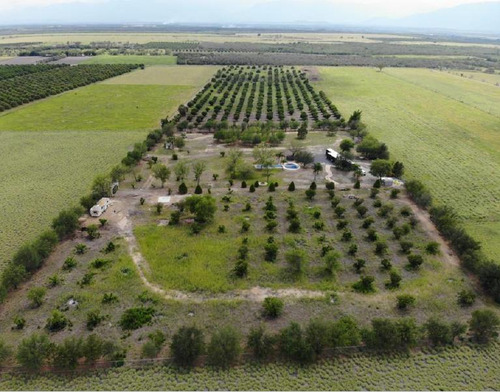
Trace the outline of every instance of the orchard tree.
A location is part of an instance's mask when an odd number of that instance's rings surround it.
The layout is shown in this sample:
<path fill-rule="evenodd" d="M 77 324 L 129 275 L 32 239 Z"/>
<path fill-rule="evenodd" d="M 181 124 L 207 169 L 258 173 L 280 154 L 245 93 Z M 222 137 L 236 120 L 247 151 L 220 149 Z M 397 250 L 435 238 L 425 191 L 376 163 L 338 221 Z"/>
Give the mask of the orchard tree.
<path fill-rule="evenodd" d="M 318 163 L 314 163 L 313 168 L 314 178 L 314 182 L 316 182 L 317 175 L 322 171 L 323 167 L 321 163 L 317 162 Z"/>
<path fill-rule="evenodd" d="M 226 170 L 229 175 L 230 178 L 235 178 L 236 176 L 237 170 L 239 165 L 240 165 L 242 158 L 242 152 L 239 150 L 235 149 L 231 149 L 227 155 L 227 163 Z"/>
<path fill-rule="evenodd" d="M 195 177 L 196 183 L 197 181 L 197 186 L 199 186 L 202 175 L 205 172 L 206 168 L 206 163 L 202 161 L 199 161 L 194 164 L 193 165 L 193 172 Z"/>
<path fill-rule="evenodd" d="M 190 170 L 188 164 L 183 161 L 181 161 L 176 164 L 174 168 L 174 172 L 176 176 L 178 181 L 182 181 L 183 183 L 184 179 L 188 176 Z"/>
<path fill-rule="evenodd" d="M 385 176 L 386 176 L 391 173 L 392 169 L 392 167 L 391 163 L 387 160 L 381 159 L 377 159 L 372 162 L 370 172 L 371 174 L 380 178 L 380 179 Z"/>
<path fill-rule="evenodd" d="M 274 162 L 275 155 L 272 149 L 265 144 L 261 144 L 253 149 L 253 156 L 255 160 L 256 164 L 260 165 L 260 166 L 265 172 L 267 183 L 269 180 L 271 173 L 272 166 Z"/>
<path fill-rule="evenodd" d="M 153 176 L 157 179 L 161 181 L 161 187 L 163 188 L 165 183 L 168 179 L 169 178 L 171 173 L 169 168 L 162 164 L 157 164 L 152 167 L 153 175 Z"/>
<path fill-rule="evenodd" d="M 342 152 L 347 153 L 354 147 L 354 142 L 350 139 L 343 139 L 340 144 L 340 148 Z"/>

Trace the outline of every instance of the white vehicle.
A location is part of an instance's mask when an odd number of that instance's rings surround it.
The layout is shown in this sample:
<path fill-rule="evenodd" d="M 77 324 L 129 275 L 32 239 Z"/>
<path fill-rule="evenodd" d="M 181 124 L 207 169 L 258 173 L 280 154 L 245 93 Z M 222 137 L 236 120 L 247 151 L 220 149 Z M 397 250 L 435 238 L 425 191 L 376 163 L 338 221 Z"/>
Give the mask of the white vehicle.
<path fill-rule="evenodd" d="M 332 162 L 336 162 L 334 161 L 339 157 L 339 153 L 334 150 L 330 148 L 326 150 L 326 158 Z"/>
<path fill-rule="evenodd" d="M 96 205 L 93 206 L 90 210 L 90 215 L 93 217 L 100 217 L 108 208 L 111 204 L 111 199 L 109 198 L 101 198 Z"/>

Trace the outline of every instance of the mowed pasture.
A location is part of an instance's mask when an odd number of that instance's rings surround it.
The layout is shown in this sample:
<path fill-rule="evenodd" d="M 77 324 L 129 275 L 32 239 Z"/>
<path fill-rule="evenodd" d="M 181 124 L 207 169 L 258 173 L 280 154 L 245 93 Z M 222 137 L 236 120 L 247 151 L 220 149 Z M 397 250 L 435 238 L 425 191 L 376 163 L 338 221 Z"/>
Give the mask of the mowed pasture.
<path fill-rule="evenodd" d="M 85 64 L 133 64 L 156 65 L 174 65 L 178 62 L 176 56 L 170 56 L 166 55 L 162 56 L 153 56 L 131 55 L 101 55 L 92 57 L 84 61 Z"/>
<path fill-rule="evenodd" d="M 128 148 L 143 136 L 143 132 L 122 132 L 124 133 L 109 132 L 0 132 L 0 163 L 2 167 L 0 178 L 2 185 L 0 189 L 0 198 L 3 202 L 0 211 L 0 268 L 22 243 L 34 238 L 42 230 L 49 227 L 52 218 L 61 210 L 77 203 L 80 196 L 88 190 L 95 175 L 106 172 L 124 156 Z"/>
<path fill-rule="evenodd" d="M 144 79 L 144 75 L 148 75 L 149 69 L 139 70 L 130 74 L 130 77 L 123 80 L 118 77 L 111 80 L 111 84 L 105 84 L 101 83 L 68 92 L 55 97 L 20 107 L 17 109 L 5 112 L 0 117 L 0 130 L 25 131 L 58 131 L 75 130 L 79 131 L 96 130 L 150 130 L 159 126 L 160 119 L 166 116 L 181 103 L 185 102 L 195 93 L 199 85 L 207 81 L 211 74 L 210 72 L 204 73 L 205 78 L 201 78 L 197 73 L 200 67 L 192 70 L 184 66 L 179 70 L 173 67 L 161 67 L 153 78 Z M 169 73 L 171 68 L 176 76 L 176 83 Z M 167 84 L 161 82 L 164 78 L 168 80 Z M 186 75 L 184 80 L 182 72 Z"/>
<path fill-rule="evenodd" d="M 485 247 L 490 257 L 499 255 L 498 236 L 490 236 L 497 231 L 500 218 L 500 157 L 499 116 L 487 113 L 497 111 L 500 101 L 497 91 L 484 85 L 480 93 L 475 89 L 477 82 L 461 80 L 451 75 L 426 70 L 404 69 L 384 69 L 382 73 L 373 69 L 344 67 L 334 68 L 319 68 L 319 80 L 315 84 L 327 94 L 337 105 L 342 113 L 348 113 L 360 108 L 363 112 L 363 119 L 370 131 L 390 146 L 393 158 L 403 161 L 407 167 L 406 178 L 417 178 L 428 184 L 437 202 L 452 206 L 477 237 L 489 243 Z M 430 86 L 436 78 L 439 83 L 435 83 L 431 91 Z"/>
<path fill-rule="evenodd" d="M 141 77 L 148 69 L 130 74 L 137 78 L 136 84 L 97 84 L 78 89 L 3 113 L 0 117 L 0 158 L 2 187 L 0 191 L 0 199 L 5 201 L 0 212 L 0 264 L 4 264 L 22 243 L 33 238 L 50 225 L 51 219 L 62 209 L 78 203 L 79 198 L 88 190 L 93 179 L 96 175 L 105 173 L 122 158 L 134 143 L 142 141 L 147 131 L 159 126 L 160 119 L 172 113 L 182 103 L 189 99 L 211 75 L 210 71 L 202 73 L 206 78 L 198 76 L 201 67 L 191 70 L 174 70 L 175 78 L 166 75 L 175 67 L 161 67 L 165 79 L 170 80 L 172 85 L 154 85 L 153 80 L 140 85 Z M 135 78 L 128 78 L 129 83 Z"/>

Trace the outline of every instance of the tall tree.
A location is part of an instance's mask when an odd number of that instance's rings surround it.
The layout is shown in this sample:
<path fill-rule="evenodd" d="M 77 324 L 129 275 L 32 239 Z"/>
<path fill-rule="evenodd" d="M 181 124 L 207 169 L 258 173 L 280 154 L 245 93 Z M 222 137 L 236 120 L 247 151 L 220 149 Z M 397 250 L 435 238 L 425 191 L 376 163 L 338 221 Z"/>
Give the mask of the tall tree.
<path fill-rule="evenodd" d="M 262 170 L 266 171 L 265 172 L 267 182 L 268 182 L 271 174 L 272 165 L 274 164 L 274 157 L 275 155 L 272 149 L 268 145 L 264 144 L 261 144 L 254 148 L 253 152 L 253 156 L 255 160 L 256 164 L 260 165 Z"/>
<path fill-rule="evenodd" d="M 157 179 L 161 181 L 161 187 L 163 188 L 165 183 L 168 179 L 169 178 L 171 173 L 169 168 L 162 164 L 157 164 L 152 167 L 153 175 L 153 176 Z"/>
<path fill-rule="evenodd" d="M 206 169 L 206 163 L 202 161 L 197 161 L 197 162 L 193 164 L 193 172 L 198 186 L 200 183 L 201 177 L 205 171 Z"/>

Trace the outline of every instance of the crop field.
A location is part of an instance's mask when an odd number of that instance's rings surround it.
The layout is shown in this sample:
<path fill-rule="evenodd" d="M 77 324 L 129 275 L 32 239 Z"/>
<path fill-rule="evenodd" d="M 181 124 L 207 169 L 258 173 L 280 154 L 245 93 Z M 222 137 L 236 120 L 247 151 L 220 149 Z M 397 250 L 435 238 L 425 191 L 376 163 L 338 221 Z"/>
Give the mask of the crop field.
<path fill-rule="evenodd" d="M 130 55 L 100 55 L 88 59 L 83 62 L 86 64 L 134 64 L 155 65 L 175 65 L 177 62 L 177 58 L 174 56 L 152 56 Z"/>
<path fill-rule="evenodd" d="M 198 86 L 203 86 L 215 73 L 219 67 L 213 66 L 177 66 L 173 67 L 157 66 L 149 66 L 143 70 L 107 80 L 101 83 L 104 84 L 134 85 L 138 84 L 145 85 Z"/>
<path fill-rule="evenodd" d="M 128 72 L 138 67 L 138 65 L 124 65 L 116 64 L 114 65 L 98 65 L 76 66 L 72 67 L 66 66 L 10 66 L 1 68 L 5 71 L 0 71 L 3 74 L 10 71 L 19 69 L 19 76 L 9 77 L 7 76 L 0 81 L 0 112 L 19 106 L 26 103 L 44 98 L 93 83 Z"/>
<path fill-rule="evenodd" d="M 119 134 L 115 132 L 87 132 L 83 133 L 67 131 L 68 132 L 0 132 L 0 153 L 2 169 L 0 176 L 0 180 L 3 185 L 0 189 L 0 198 L 6 201 L 0 211 L 0 258 L 2 265 L 22 243 L 35 237 L 43 229 L 49 226 L 54 215 L 69 205 L 77 203 L 80 196 L 88 189 L 95 174 L 108 171 L 143 134 L 142 132 L 127 132 Z"/>
<path fill-rule="evenodd" d="M 189 103 L 185 113 L 180 113 L 179 121 L 185 123 L 185 128 L 194 129 L 208 129 L 215 128 L 214 122 L 222 122 L 237 124 L 270 121 L 301 120 L 306 122 L 332 119 L 339 120 L 340 115 L 335 106 L 320 94 L 316 93 L 303 72 L 298 72 L 295 68 L 265 67 L 225 67 L 217 72 L 212 83 L 207 84 L 201 92 Z"/>
<path fill-rule="evenodd" d="M 439 390 L 496 390 L 500 381 L 500 348 L 495 345 L 489 348 L 481 350 L 465 347 L 420 353 L 408 357 L 402 356 L 384 357 L 357 355 L 348 355 L 342 358 L 327 361 L 306 368 L 283 364 L 247 365 L 232 369 L 227 372 L 220 372 L 209 369 L 198 369 L 190 373 L 180 374 L 170 367 L 155 367 L 148 369 L 137 370 L 128 368 L 116 369 L 83 376 L 68 378 L 55 375 L 47 375 L 28 377 L 5 375 L 0 381 L 0 389 L 21 390 L 31 389 L 44 390 L 237 390 Z"/>
<path fill-rule="evenodd" d="M 9 43 L 30 42 L 57 43 L 64 43 L 68 41 L 73 41 L 85 43 L 105 41 L 141 43 L 171 41 L 177 42 L 192 41 L 237 42 L 273 42 L 277 43 L 302 41 L 309 42 L 373 42 L 381 38 L 393 37 L 405 38 L 406 36 L 387 35 L 383 34 L 321 33 L 302 33 L 298 34 L 292 33 L 266 33 L 260 34 L 232 33 L 205 33 L 201 34 L 179 33 L 121 33 L 117 34 L 109 33 L 79 33 L 73 34 L 69 33 L 59 34 L 31 34 L 0 36 L 0 43 L 5 44 Z"/>
<path fill-rule="evenodd" d="M 202 66 L 191 69 L 184 67 L 153 67 L 135 71 L 122 81 L 120 77 L 110 79 L 109 84 L 97 84 L 73 91 L 39 102 L 0 114 L 0 130 L 60 131 L 71 130 L 141 130 L 153 129 L 159 126 L 159 119 L 164 117 L 171 112 L 174 107 L 190 98 L 196 91 L 197 87 L 209 78 L 214 68 L 209 66 L 205 71 Z"/>
<path fill-rule="evenodd" d="M 105 173 L 122 158 L 133 144 L 143 139 L 145 131 L 159 126 L 159 119 L 171 113 L 181 103 L 190 97 L 212 74 L 199 67 L 193 70 L 194 76 L 188 70 L 184 70 L 185 80 L 175 69 L 176 85 L 154 85 L 152 80 L 140 85 L 142 71 L 137 71 L 129 75 L 138 79 L 128 78 L 129 84 L 98 84 L 85 87 L 11 110 L 0 115 L 1 165 L 5 168 L 0 175 L 4 185 L 0 191 L 3 200 L 18 200 L 4 207 L 0 213 L 0 260 L 3 265 L 19 245 L 33 237 L 49 225 L 53 216 L 63 208 L 77 203 L 80 196 L 87 190 L 96 174 Z M 167 75 L 171 67 L 161 67 Z M 204 77 L 198 75 L 200 70 Z"/>
<path fill-rule="evenodd" d="M 175 105 L 188 99 L 195 90 L 189 86 L 143 85 L 108 85 L 98 84 L 63 94 L 48 100 L 34 103 L 0 115 L 0 130 L 28 131 L 59 131 L 76 130 L 80 131 L 107 130 L 117 130 L 128 131 L 154 129 L 159 126 L 159 119 L 166 116 Z"/>
<path fill-rule="evenodd" d="M 454 84 L 455 76 L 424 70 L 387 69 L 380 73 L 372 69 L 341 68 L 320 68 L 320 81 L 314 84 L 324 90 L 344 114 L 360 108 L 363 112 L 363 117 L 368 129 L 390 145 L 394 158 L 405 162 L 408 177 L 418 178 L 428 184 L 438 202 L 452 206 L 470 227 L 478 221 L 478 237 L 493 244 L 486 245 L 490 257 L 498 256 L 496 237 L 489 237 L 500 218 L 500 185 L 497 174 L 500 170 L 500 139 L 498 133 L 498 107 L 500 102 L 497 91 L 486 86 L 479 93 L 473 81 L 459 80 Z M 441 81 L 434 86 L 435 92 L 429 89 L 430 79 Z M 462 102 L 452 97 L 454 87 L 455 91 L 454 97 L 461 97 Z"/>
<path fill-rule="evenodd" d="M 448 72 L 454 75 L 467 78 L 475 81 L 495 85 L 496 87 L 500 86 L 500 74 L 497 72 L 492 74 L 490 73 L 470 71 L 456 70 L 451 70 L 446 72 Z"/>

